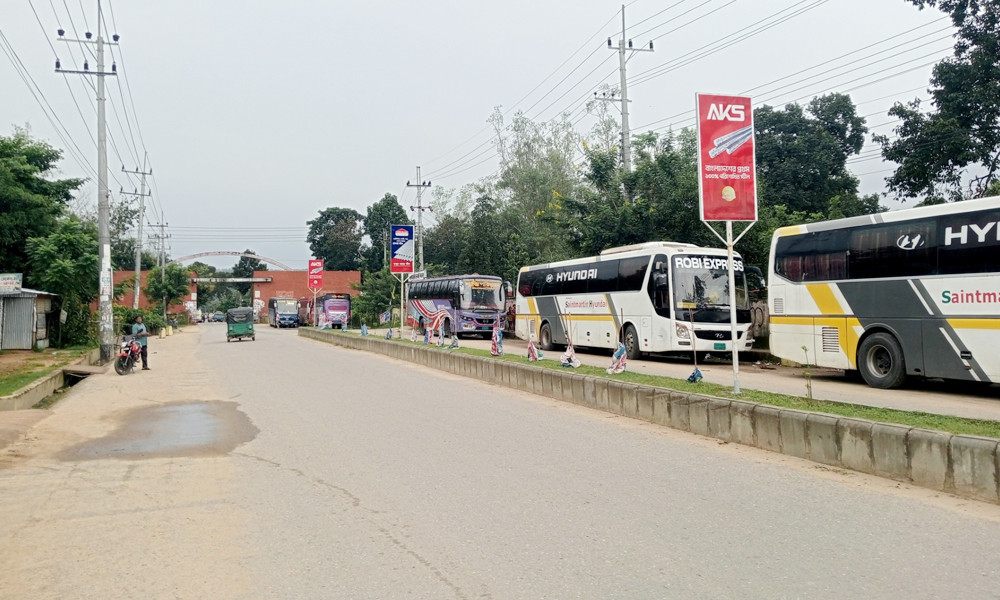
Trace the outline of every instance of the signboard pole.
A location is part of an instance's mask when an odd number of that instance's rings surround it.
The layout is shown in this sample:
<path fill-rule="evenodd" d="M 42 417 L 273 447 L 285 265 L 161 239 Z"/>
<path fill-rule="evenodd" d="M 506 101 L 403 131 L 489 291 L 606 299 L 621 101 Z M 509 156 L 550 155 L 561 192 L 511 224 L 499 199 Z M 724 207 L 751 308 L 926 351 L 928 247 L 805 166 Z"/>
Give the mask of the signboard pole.
<path fill-rule="evenodd" d="M 734 393 L 740 395 L 739 374 L 739 345 L 744 341 L 738 337 L 737 314 L 737 292 L 735 271 L 734 246 L 753 225 L 757 219 L 755 147 L 752 105 L 749 97 L 721 95 L 696 94 L 696 103 L 698 118 L 698 141 L 699 199 L 701 220 L 727 247 L 727 259 L 731 334 L 730 343 L 733 365 Z M 737 238 L 733 238 L 733 220 L 750 222 Z M 724 240 L 709 221 L 726 221 L 726 234 Z"/>

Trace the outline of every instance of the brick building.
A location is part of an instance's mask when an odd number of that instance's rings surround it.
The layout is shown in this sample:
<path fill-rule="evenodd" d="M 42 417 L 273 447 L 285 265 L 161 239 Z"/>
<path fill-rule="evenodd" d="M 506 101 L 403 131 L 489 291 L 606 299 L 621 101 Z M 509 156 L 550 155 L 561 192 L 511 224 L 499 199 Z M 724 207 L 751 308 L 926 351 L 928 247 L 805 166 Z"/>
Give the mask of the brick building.
<path fill-rule="evenodd" d="M 113 282 L 116 289 L 126 281 L 130 281 L 129 285 L 125 286 L 121 298 L 115 299 L 113 303 L 128 307 L 133 307 L 134 287 L 131 281 L 135 275 L 134 271 L 114 271 L 113 276 Z M 168 314 L 178 314 L 188 311 L 193 311 L 197 306 L 197 284 L 190 282 L 188 288 L 188 292 L 182 299 L 182 304 L 168 307 Z M 146 310 L 153 304 L 147 298 L 144 292 L 150 271 L 140 271 L 139 308 Z M 94 300 L 91 305 L 91 310 L 98 310 L 98 300 Z M 188 276 L 197 277 L 196 272 L 191 271 Z"/>
<path fill-rule="evenodd" d="M 307 314 L 311 314 L 311 306 L 314 296 L 313 291 L 308 288 L 307 279 L 307 271 L 276 271 L 265 270 L 254 272 L 253 278 L 271 278 L 270 282 L 253 283 L 252 296 L 255 310 L 261 315 L 267 315 L 267 301 L 273 297 L 289 297 L 298 299 L 306 310 Z M 316 295 L 321 295 L 329 293 L 347 293 L 356 297 L 361 293 L 354 287 L 360 285 L 361 277 L 360 271 L 323 271 L 323 285 Z"/>

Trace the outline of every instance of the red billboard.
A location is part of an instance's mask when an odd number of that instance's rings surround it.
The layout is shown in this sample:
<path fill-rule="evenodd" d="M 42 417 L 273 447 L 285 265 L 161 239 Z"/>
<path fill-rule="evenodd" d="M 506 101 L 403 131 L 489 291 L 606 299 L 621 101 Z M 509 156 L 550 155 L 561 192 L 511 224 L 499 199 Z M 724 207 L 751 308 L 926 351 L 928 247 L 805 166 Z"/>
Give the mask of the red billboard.
<path fill-rule="evenodd" d="M 315 291 L 322 289 L 323 284 L 324 259 L 311 259 L 308 263 L 308 269 L 307 273 L 308 281 L 308 289 Z"/>
<path fill-rule="evenodd" d="M 698 130 L 699 151 L 698 161 L 701 221 L 757 221 L 754 127 L 750 97 L 702 94 L 697 94 Z"/>

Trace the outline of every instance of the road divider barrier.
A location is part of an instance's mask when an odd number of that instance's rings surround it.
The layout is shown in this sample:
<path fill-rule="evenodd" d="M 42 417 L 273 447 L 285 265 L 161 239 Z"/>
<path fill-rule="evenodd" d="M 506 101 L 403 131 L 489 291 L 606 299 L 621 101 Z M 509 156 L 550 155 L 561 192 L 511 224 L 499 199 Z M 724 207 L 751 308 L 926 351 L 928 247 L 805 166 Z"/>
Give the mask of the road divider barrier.
<path fill-rule="evenodd" d="M 599 410 L 705 436 L 801 458 L 826 465 L 878 476 L 1000 505 L 1000 440 L 950 433 L 726 399 L 535 366 L 453 352 L 448 349 L 300 327 L 301 336 L 349 348 L 377 353 L 455 374 Z"/>

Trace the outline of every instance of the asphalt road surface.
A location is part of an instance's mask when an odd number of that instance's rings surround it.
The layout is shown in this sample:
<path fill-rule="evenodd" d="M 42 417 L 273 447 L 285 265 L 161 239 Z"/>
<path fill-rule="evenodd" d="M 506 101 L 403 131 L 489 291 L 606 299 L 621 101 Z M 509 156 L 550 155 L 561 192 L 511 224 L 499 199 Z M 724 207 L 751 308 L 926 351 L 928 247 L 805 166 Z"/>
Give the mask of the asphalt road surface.
<path fill-rule="evenodd" d="M 819 598 L 997 598 L 1000 572 L 1000 506 L 985 504 L 688 434 L 297 337 L 296 331 L 259 327 L 256 341 L 225 343 L 223 324 L 205 324 L 150 343 L 152 371 L 94 376 L 78 385 L 21 441 L 6 449 L 0 464 L 0 598 L 337 598 L 506 599 Z"/>

